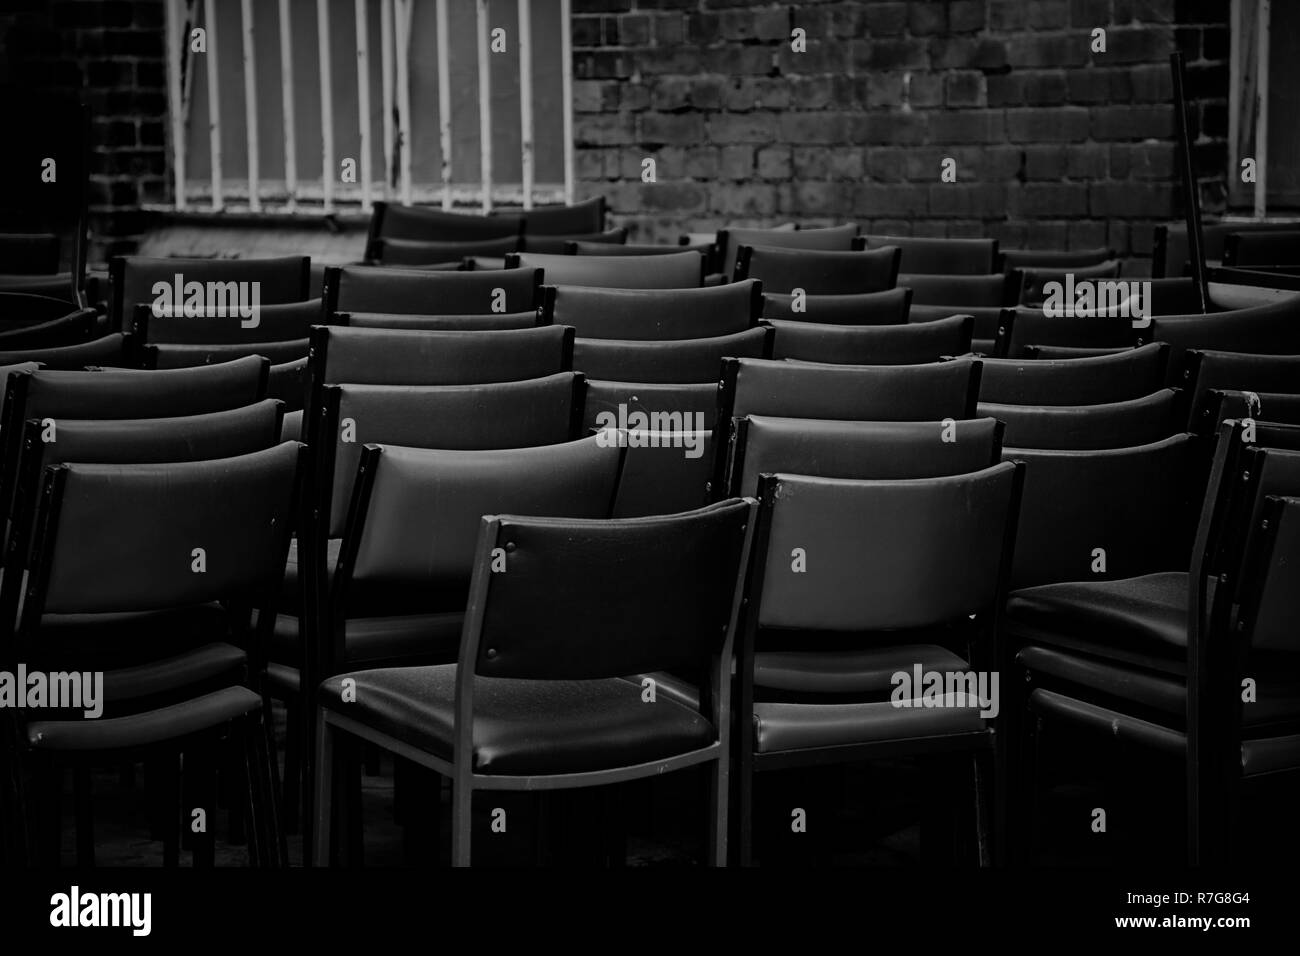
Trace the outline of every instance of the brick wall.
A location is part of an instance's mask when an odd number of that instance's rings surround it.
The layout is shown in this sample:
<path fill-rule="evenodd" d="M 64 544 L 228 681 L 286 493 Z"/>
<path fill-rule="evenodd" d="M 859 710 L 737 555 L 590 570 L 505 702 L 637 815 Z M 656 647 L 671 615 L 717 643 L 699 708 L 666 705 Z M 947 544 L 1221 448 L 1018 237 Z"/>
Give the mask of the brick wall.
<path fill-rule="evenodd" d="M 576 171 L 584 194 L 604 193 L 638 239 L 671 240 L 682 228 L 710 230 L 726 223 L 857 222 L 877 233 L 996 237 L 1009 246 L 1068 248 L 1110 245 L 1125 254 L 1149 254 L 1152 223 L 1179 215 L 1168 55 L 1177 47 L 1189 59 L 1189 95 L 1194 97 L 1195 151 L 1209 212 L 1222 209 L 1227 123 L 1227 3 L 1160 0 L 915 0 L 911 2 L 743 3 L 732 0 L 574 0 Z M 1090 32 L 1106 29 L 1107 53 L 1090 52 Z M 657 183 L 641 182 L 642 159 L 656 158 Z M 956 160 L 957 182 L 939 181 L 944 158 Z M 791 51 L 791 30 L 806 30 L 807 51 Z"/>
<path fill-rule="evenodd" d="M 168 199 L 165 146 L 167 105 L 164 54 L 164 6 L 162 0 L 6 0 L 0 12 L 0 82 L 29 87 L 81 93 L 93 116 L 89 198 L 92 240 L 90 262 L 102 262 L 107 256 L 132 251 L 146 224 L 137 207 L 142 202 L 159 202 Z"/>

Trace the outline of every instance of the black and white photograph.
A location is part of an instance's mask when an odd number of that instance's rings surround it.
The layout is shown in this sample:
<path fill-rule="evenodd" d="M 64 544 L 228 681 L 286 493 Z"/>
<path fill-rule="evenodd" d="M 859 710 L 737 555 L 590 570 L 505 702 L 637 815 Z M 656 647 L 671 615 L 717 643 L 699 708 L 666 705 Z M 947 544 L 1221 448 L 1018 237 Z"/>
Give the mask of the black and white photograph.
<path fill-rule="evenodd" d="M 703 924 L 735 941 L 768 908 L 807 945 L 880 929 L 921 941 L 977 921 L 986 939 L 1209 940 L 1233 948 L 1253 929 L 1286 930 L 1300 835 L 1300 2 L 1265 0 L 4 0 L 0 5 L 0 864 L 0 923 L 11 941 L 314 942 L 400 947 L 439 920 L 516 933 L 536 905 L 560 945 L 579 945 L 607 919 L 635 934 Z"/>

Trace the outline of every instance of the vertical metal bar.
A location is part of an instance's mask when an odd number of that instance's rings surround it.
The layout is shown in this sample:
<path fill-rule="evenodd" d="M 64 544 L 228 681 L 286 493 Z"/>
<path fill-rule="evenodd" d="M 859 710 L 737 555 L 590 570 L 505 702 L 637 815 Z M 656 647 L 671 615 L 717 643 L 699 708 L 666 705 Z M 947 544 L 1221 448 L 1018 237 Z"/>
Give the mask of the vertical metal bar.
<path fill-rule="evenodd" d="M 1183 54 L 1177 51 L 1170 55 L 1177 138 L 1181 155 L 1180 171 L 1183 190 L 1189 253 L 1199 310 L 1203 314 L 1207 312 L 1209 301 L 1201 227 L 1202 225 L 1199 186 L 1196 178 L 1187 120 L 1187 102 L 1185 94 L 1185 76 Z"/>
<path fill-rule="evenodd" d="M 167 0 L 166 15 L 167 57 L 166 61 L 169 95 L 169 114 L 173 156 L 172 163 L 174 182 L 174 205 L 177 210 L 186 210 L 186 132 L 183 114 L 183 97 L 181 73 L 181 58 L 189 40 L 184 33 L 184 18 L 181 6 L 182 0 Z"/>
<path fill-rule="evenodd" d="M 564 187 L 564 203 L 570 204 L 574 203 L 573 97 L 572 49 L 571 28 L 571 0 L 560 0 L 561 62 L 563 127 Z"/>
<path fill-rule="evenodd" d="M 285 180 L 288 210 L 296 209 L 297 199 L 296 111 L 295 106 L 292 47 L 292 27 L 290 16 L 289 0 L 279 0 L 280 66 L 284 136 Z"/>
<path fill-rule="evenodd" d="M 447 0 L 436 0 L 437 57 L 438 79 L 442 199 L 442 209 L 447 210 L 452 208 L 451 189 L 452 161 L 452 130 L 450 76 L 450 61 L 448 29 Z"/>
<path fill-rule="evenodd" d="M 530 210 L 533 204 L 534 172 L 534 134 L 531 37 L 531 0 L 518 0 L 518 31 L 517 42 L 519 54 L 519 82 L 521 141 L 521 176 L 523 209 Z"/>
<path fill-rule="evenodd" d="M 412 0 L 398 0 L 395 21 L 396 45 L 396 76 L 397 98 L 396 136 L 399 153 L 401 201 L 409 205 L 412 200 L 412 177 L 411 134 L 412 126 L 409 63 L 411 28 L 413 11 Z"/>
<path fill-rule="evenodd" d="M 251 212 L 259 212 L 261 208 L 259 192 L 260 171 L 259 164 L 259 140 L 256 78 L 252 0 L 241 0 L 242 45 L 247 153 L 248 204 Z"/>
<path fill-rule="evenodd" d="M 1255 124 L 1256 181 L 1254 185 L 1254 217 L 1262 220 L 1267 214 L 1267 173 L 1269 106 L 1269 27 L 1271 16 L 1271 0 L 1258 0 L 1257 34 L 1256 81 L 1257 106 Z"/>
<path fill-rule="evenodd" d="M 221 211 L 224 205 L 222 187 L 222 156 L 220 118 L 220 107 L 215 0 L 204 0 L 204 16 L 207 52 L 205 56 L 209 107 L 210 161 L 211 169 L 211 207 L 213 211 Z"/>
<path fill-rule="evenodd" d="M 383 195 L 386 200 L 390 198 L 394 177 L 394 99 L 393 76 L 393 0 L 380 0 L 381 14 L 381 78 L 383 149 L 384 164 L 383 177 Z"/>
<path fill-rule="evenodd" d="M 371 123 L 367 7 L 366 0 L 355 0 L 358 98 L 360 143 L 359 176 L 361 183 L 361 199 L 362 209 L 368 212 L 371 208 L 371 187 L 372 183 L 370 131 Z"/>
<path fill-rule="evenodd" d="M 1241 188 L 1241 171 L 1240 138 L 1241 122 L 1240 109 L 1241 105 L 1242 59 L 1244 55 L 1242 30 L 1242 0 L 1231 0 L 1228 25 L 1230 42 L 1229 73 L 1229 130 L 1228 134 L 1229 166 L 1229 204 L 1232 200 L 1232 194 Z"/>
<path fill-rule="evenodd" d="M 492 133 L 490 71 L 489 58 L 490 54 L 487 0 L 476 0 L 476 9 L 478 48 L 478 83 L 479 105 L 480 160 L 482 199 L 482 210 L 485 215 L 492 211 Z"/>
<path fill-rule="evenodd" d="M 331 89 L 332 74 L 330 48 L 328 0 L 317 0 L 318 50 L 320 86 L 322 144 L 322 174 L 323 210 L 327 213 L 334 211 L 334 179 L 336 175 L 333 130 L 333 103 Z"/>

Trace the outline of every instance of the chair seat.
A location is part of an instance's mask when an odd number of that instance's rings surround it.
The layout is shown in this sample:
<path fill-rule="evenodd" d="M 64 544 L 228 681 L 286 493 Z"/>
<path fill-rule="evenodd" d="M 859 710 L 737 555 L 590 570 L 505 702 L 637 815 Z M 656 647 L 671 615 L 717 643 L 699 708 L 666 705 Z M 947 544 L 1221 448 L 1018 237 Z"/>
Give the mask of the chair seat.
<path fill-rule="evenodd" d="M 234 719 L 253 713 L 261 707 L 261 697 L 243 686 L 232 686 L 173 705 L 118 718 L 47 721 L 32 722 L 26 726 L 26 741 L 32 749 L 63 751 L 107 751 L 146 746 L 178 739 L 203 731 L 217 728 Z"/>
<path fill-rule="evenodd" d="M 958 707 L 950 697 L 945 697 L 945 706 L 922 707 L 917 700 L 912 707 L 900 707 L 889 701 L 841 704 L 760 703 L 754 704 L 755 752 L 770 753 L 918 738 L 985 732 L 986 726 L 977 706 Z"/>
<path fill-rule="evenodd" d="M 533 681 L 476 677 L 473 738 L 473 768 L 476 773 L 518 775 L 576 773 L 640 764 L 704 748 L 717 739 L 711 721 L 665 694 L 652 703 L 642 702 L 640 683 L 625 679 L 570 681 Z M 453 748 L 456 664 L 360 671 L 327 679 L 320 687 L 321 705 L 441 759 L 451 761 Z M 340 690 L 345 677 L 356 681 L 355 702 L 343 702 Z"/>
<path fill-rule="evenodd" d="M 1184 674 L 1187 643 L 1188 574 L 1184 572 L 1161 572 L 1130 578 L 1104 581 L 1055 583 L 1017 590 L 1008 599 L 1005 620 L 1007 631 L 1021 643 L 1041 643 L 1083 650 L 1173 674 Z"/>
<path fill-rule="evenodd" d="M 411 663 L 443 663 L 457 659 L 463 619 L 462 612 L 437 612 L 421 614 L 352 618 L 345 623 L 346 661 L 352 663 L 400 660 Z M 273 658 L 280 661 L 298 661 L 300 652 L 299 619 L 291 615 L 278 615 L 272 639 Z"/>
<path fill-rule="evenodd" d="M 873 701 L 887 700 L 894 688 L 891 677 L 898 672 L 912 673 L 914 665 L 920 663 L 924 671 L 966 671 L 970 667 L 962 658 L 945 648 L 934 645 L 910 645 L 864 648 L 858 647 L 837 651 L 761 651 L 755 654 L 754 686 L 777 691 L 822 695 L 854 695 Z"/>

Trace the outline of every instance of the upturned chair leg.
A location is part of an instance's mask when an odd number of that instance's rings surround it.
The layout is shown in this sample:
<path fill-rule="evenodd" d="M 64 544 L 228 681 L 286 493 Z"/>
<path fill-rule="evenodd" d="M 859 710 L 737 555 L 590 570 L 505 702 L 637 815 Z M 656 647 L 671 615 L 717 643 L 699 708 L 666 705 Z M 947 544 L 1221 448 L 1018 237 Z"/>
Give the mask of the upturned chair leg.
<path fill-rule="evenodd" d="M 305 835 L 304 852 L 306 857 L 308 843 L 311 843 L 311 855 L 304 865 L 328 866 L 330 862 L 332 827 L 332 801 L 334 786 L 334 768 L 335 732 L 326 720 L 321 716 L 315 721 L 316 733 L 313 780 L 309 781 L 314 795 L 314 817 L 306 821 L 311 831 Z"/>

